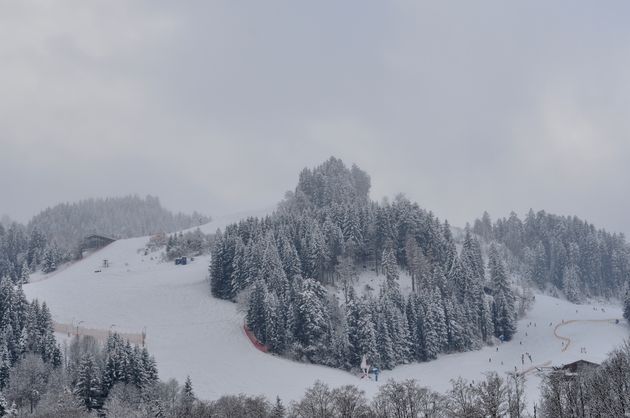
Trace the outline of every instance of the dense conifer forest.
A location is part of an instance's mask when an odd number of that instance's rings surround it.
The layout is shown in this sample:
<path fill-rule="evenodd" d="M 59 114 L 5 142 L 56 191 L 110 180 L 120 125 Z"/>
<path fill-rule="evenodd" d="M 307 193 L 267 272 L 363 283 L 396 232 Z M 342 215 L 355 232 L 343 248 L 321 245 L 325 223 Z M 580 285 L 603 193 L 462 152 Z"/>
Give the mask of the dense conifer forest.
<path fill-rule="evenodd" d="M 475 221 L 473 231 L 487 242 L 496 241 L 502 243 L 506 249 L 514 272 L 526 278 L 539 288 L 553 287 L 562 290 L 569 301 L 578 302 L 590 296 L 618 297 L 624 293 L 630 276 L 630 249 L 623 234 L 612 234 L 576 217 L 564 217 L 530 210 L 522 222 L 515 213 L 492 224 L 489 213 L 484 213 L 481 219 Z"/>
<path fill-rule="evenodd" d="M 348 369 L 357 367 L 365 354 L 373 365 L 385 368 L 414 361 L 427 361 L 442 353 L 475 349 L 495 338 L 510 340 L 516 329 L 517 297 L 497 248 L 490 246 L 485 263 L 479 239 L 467 229 L 458 252 L 449 224 L 400 195 L 391 202 L 376 203 L 369 200 L 370 177 L 356 165 L 348 169 L 340 159 L 332 158 L 317 168 L 302 170 L 295 191 L 288 194 L 274 214 L 262 219 L 250 218 L 229 226 L 222 232 L 217 233 L 210 270 L 211 291 L 216 297 L 234 300 L 245 294 L 247 301 L 247 325 L 261 342 L 274 352 L 302 360 Z M 354 283 L 360 272 L 371 269 L 383 277 L 380 289 L 366 293 L 355 290 Z M 400 268 L 411 276 L 413 292 L 402 294 L 399 282 Z M 343 299 L 335 298 L 334 288 L 343 288 Z"/>
<path fill-rule="evenodd" d="M 27 227 L 28 231 L 37 230 L 60 247 L 66 250 L 72 250 L 83 237 L 94 233 L 119 238 L 145 236 L 161 232 L 170 233 L 200 225 L 209 222 L 209 217 L 195 213 L 188 215 L 180 213 L 175 214 L 162 207 L 158 198 L 149 195 L 144 198 L 137 196 L 130 196 L 101 199 L 89 199 L 80 201 L 76 203 L 64 203 L 44 210 L 32 218 Z"/>
<path fill-rule="evenodd" d="M 357 367 L 364 355 L 382 369 L 413 361 L 427 361 L 442 353 L 475 349 L 495 338 L 508 341 L 515 332 L 517 314 L 527 306 L 528 287 L 563 292 L 570 301 L 579 301 L 591 296 L 615 297 L 624 294 L 630 275 L 630 253 L 623 234 L 610 234 L 574 217 L 563 217 L 530 211 L 523 223 L 515 214 L 492 223 L 487 213 L 464 231 L 460 242 L 456 242 L 450 225 L 401 195 L 392 201 L 374 202 L 369 199 L 370 177 L 357 166 L 346 167 L 342 161 L 333 157 L 318 167 L 301 171 L 295 191 L 289 193 L 273 214 L 261 219 L 245 219 L 217 233 L 210 270 L 211 294 L 223 299 L 247 301 L 246 323 L 259 340 L 273 352 L 298 359 L 347 369 Z M 383 277 L 380 289 L 366 293 L 354 288 L 357 277 L 369 269 Z M 412 293 L 401 293 L 398 276 L 402 270 L 412 278 Z M 343 298 L 336 297 L 337 289 L 343 289 Z"/>
<path fill-rule="evenodd" d="M 28 302 L 20 284 L 15 285 L 10 279 L 5 277 L 0 282 L 0 416 L 29 415 L 59 417 L 86 416 L 89 411 L 112 413 L 124 408 L 119 404 L 123 401 L 134 405 L 133 410 L 141 410 L 140 405 L 156 414 L 167 409 L 173 411 L 180 407 L 184 389 L 179 387 L 176 382 L 159 383 L 157 365 L 147 349 L 132 345 L 115 333 L 111 334 L 105 344 L 101 345 L 91 337 L 73 336 L 62 347 L 55 339 L 52 316 L 45 302 L 41 304 L 36 300 Z M 158 393 L 168 387 L 173 395 L 170 405 Z"/>
<path fill-rule="evenodd" d="M 0 277 L 8 276 L 15 282 L 26 282 L 30 273 L 39 269 L 46 273 L 56 270 L 60 264 L 80 257 L 79 249 L 82 239 L 91 234 L 98 234 L 118 238 L 125 238 L 175 232 L 206 223 L 211 219 L 195 212 L 191 215 L 174 214 L 162 207 L 158 198 L 150 196 L 143 198 L 136 196 L 128 196 L 119 198 L 90 199 L 71 204 L 65 203 L 46 209 L 35 216 L 26 226 L 13 222 L 6 226 L 0 225 Z M 189 240 L 178 244 L 178 248 L 185 248 Z"/>
<path fill-rule="evenodd" d="M 55 341 L 52 317 L 45 303 L 27 301 L 22 288 L 32 270 L 52 271 L 72 256 L 66 245 L 88 231 L 89 220 L 111 210 L 99 226 L 117 236 L 133 236 L 158 232 L 148 242 L 146 251 L 164 248 L 166 260 L 212 251 L 208 280 L 212 296 L 242 304 L 247 329 L 273 353 L 297 360 L 355 371 L 365 358 L 372 368 L 389 369 L 401 364 L 435 359 L 438 355 L 477 349 L 487 344 L 510 340 L 516 331 L 517 320 L 531 301 L 530 287 L 562 295 L 577 303 L 592 297 L 624 298 L 626 318 L 630 318 L 630 298 L 627 291 L 630 274 L 630 251 L 623 234 L 611 234 L 577 218 L 530 211 L 522 222 L 515 213 L 493 222 L 487 213 L 461 231 L 401 195 L 391 201 L 373 202 L 369 197 L 371 178 L 357 166 L 348 167 L 339 159 L 331 158 L 319 166 L 301 171 L 295 190 L 287 194 L 274 213 L 263 218 L 246 218 L 210 236 L 198 230 L 168 235 L 165 231 L 185 228 L 208 220 L 196 214 L 191 217 L 164 212 L 156 199 L 93 200 L 46 210 L 25 226 L 14 223 L 0 230 L 0 416 L 31 412 L 36 416 L 218 416 L 305 417 L 326 416 L 340 417 L 431 416 L 460 417 L 523 416 L 523 378 L 517 374 L 504 377 L 490 372 L 482 382 L 453 381 L 450 391 L 441 395 L 410 381 L 386 383 L 371 401 L 355 386 L 332 388 L 320 381 L 308 389 L 301 400 L 285 405 L 282 400 L 244 395 L 226 395 L 214 401 L 196 400 L 190 378 L 183 384 L 159 381 L 157 365 L 146 348 L 134 347 L 114 332 L 103 345 L 89 337 L 72 337 L 62 346 Z M 604 409 L 612 414 L 628 412 L 625 382 L 628 372 L 628 346 L 617 349 L 600 368 L 568 381 L 550 373 L 545 379 L 538 410 L 542 416 L 580 416 Z M 362 275 L 377 275 L 379 285 L 371 289 L 360 283 Z"/>

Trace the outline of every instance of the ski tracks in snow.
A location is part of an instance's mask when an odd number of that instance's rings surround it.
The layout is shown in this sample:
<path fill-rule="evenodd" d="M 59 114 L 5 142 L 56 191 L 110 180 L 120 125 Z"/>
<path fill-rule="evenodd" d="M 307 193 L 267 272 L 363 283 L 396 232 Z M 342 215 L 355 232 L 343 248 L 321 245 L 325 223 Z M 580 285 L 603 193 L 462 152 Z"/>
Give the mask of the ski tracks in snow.
<path fill-rule="evenodd" d="M 553 332 L 554 336 L 564 342 L 561 351 L 566 352 L 571 344 L 572 342 L 571 338 L 558 334 L 558 329 L 566 325 L 577 323 L 609 323 L 614 324 L 619 318 L 610 318 L 608 319 L 601 319 L 579 320 L 573 320 L 563 321 L 555 326 Z"/>

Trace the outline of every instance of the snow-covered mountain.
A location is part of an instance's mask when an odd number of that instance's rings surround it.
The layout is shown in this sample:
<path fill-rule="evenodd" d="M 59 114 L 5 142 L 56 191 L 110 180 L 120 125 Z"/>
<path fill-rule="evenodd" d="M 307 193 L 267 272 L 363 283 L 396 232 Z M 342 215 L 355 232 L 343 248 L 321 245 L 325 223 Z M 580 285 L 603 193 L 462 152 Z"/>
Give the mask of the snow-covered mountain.
<path fill-rule="evenodd" d="M 326 367 L 295 362 L 258 351 L 243 332 L 244 312 L 239 312 L 237 304 L 213 298 L 210 294 L 207 279 L 209 256 L 200 257 L 184 266 L 163 262 L 157 253 L 145 254 L 144 249 L 149 237 L 118 240 L 80 261 L 50 275 L 34 275 L 33 282 L 24 287 L 27 297 L 46 301 L 57 323 L 78 325 L 82 327 L 139 334 L 145 330 L 147 347 L 156 356 L 161 379 L 176 378 L 182 382 L 190 374 L 200 398 L 213 399 L 229 393 L 261 394 L 273 399 L 277 394 L 286 400 L 298 399 L 317 379 L 332 385 L 353 384 L 359 386 L 369 396 L 375 394 L 380 384 L 390 379 L 416 378 L 421 385 L 445 392 L 450 386 L 450 380 L 460 376 L 473 380 L 483 379 L 483 373 L 492 370 L 504 373 L 516 370 L 526 372 L 528 377 L 527 394 L 529 403 L 537 402 L 539 378 L 535 366 L 543 367 L 568 363 L 580 359 L 601 362 L 612 348 L 621 343 L 629 332 L 624 320 L 614 323 L 622 317 L 621 307 L 602 305 L 579 305 L 538 294 L 532 309 L 518 324 L 518 330 L 512 341 L 476 351 L 441 356 L 435 361 L 400 366 L 382 373 L 378 383 L 370 380 L 362 380 L 350 373 Z M 212 232 L 233 221 L 228 216 L 201 227 L 204 232 Z M 359 280 L 368 283 L 377 280 L 367 274 Z M 103 269 L 103 260 L 108 260 L 109 267 Z"/>

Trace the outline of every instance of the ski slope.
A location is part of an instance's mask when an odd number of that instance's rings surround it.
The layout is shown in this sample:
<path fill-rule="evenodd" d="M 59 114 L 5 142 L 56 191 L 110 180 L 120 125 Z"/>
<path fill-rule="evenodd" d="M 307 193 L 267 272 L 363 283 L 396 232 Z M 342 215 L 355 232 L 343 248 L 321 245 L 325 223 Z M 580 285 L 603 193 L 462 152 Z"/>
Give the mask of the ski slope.
<path fill-rule="evenodd" d="M 488 371 L 495 371 L 504 376 L 509 372 L 525 373 L 526 377 L 526 396 L 530 411 L 538 398 L 542 374 L 537 369 L 559 366 L 581 359 L 597 363 L 601 363 L 612 349 L 618 346 L 628 337 L 629 329 L 619 306 L 602 305 L 576 305 L 569 302 L 548 296 L 537 294 L 533 307 L 523 319 L 519 321 L 518 330 L 512 341 L 470 352 L 445 355 L 432 362 L 401 366 L 388 373 L 383 373 L 383 377 L 388 378 L 392 376 L 397 379 L 415 378 L 421 384 L 443 393 L 450 389 L 450 381 L 459 375 L 469 380 L 481 380 Z M 566 340 L 560 337 L 568 338 L 570 342 L 566 348 Z M 531 354 L 531 360 L 527 357 L 526 353 Z M 620 319 L 618 325 L 614 319 Z M 582 353 L 584 347 L 586 352 Z"/>
<path fill-rule="evenodd" d="M 34 282 L 23 286 L 27 297 L 47 301 L 56 322 L 79 324 L 83 327 L 134 333 L 146 332 L 146 342 L 150 351 L 157 359 L 161 379 L 175 378 L 182 382 L 190 374 L 197 396 L 210 399 L 229 393 L 242 393 L 261 394 L 273 399 L 278 394 L 285 399 L 296 399 L 302 396 L 305 388 L 320 380 L 337 384 L 362 383 L 354 376 L 345 372 L 321 366 L 301 364 L 263 353 L 254 348 L 243 331 L 243 315 L 233 303 L 210 297 L 207 276 L 209 257 L 199 257 L 184 267 L 159 261 L 158 252 L 145 256 L 143 249 L 149 237 L 118 240 L 76 263 L 48 276 L 36 275 Z M 210 223 L 201 228 L 206 232 L 213 232 L 230 220 Z M 101 268 L 104 259 L 109 261 L 110 268 Z"/>
<path fill-rule="evenodd" d="M 528 372 L 527 394 L 530 404 L 537 400 L 540 377 L 535 373 L 535 365 L 561 365 L 581 358 L 600 363 L 612 348 L 621 343 L 629 332 L 624 320 L 619 324 L 599 320 L 621 317 L 621 307 L 609 306 L 575 305 L 565 301 L 537 294 L 534 307 L 520 323 L 513 341 L 477 351 L 443 356 L 432 362 L 400 366 L 393 370 L 382 372 L 379 383 L 360 379 L 349 373 L 325 367 L 298 363 L 260 352 L 252 346 L 242 329 L 243 315 L 233 303 L 215 299 L 210 296 L 207 280 L 208 257 L 199 257 L 185 267 L 159 261 L 158 252 L 145 256 L 143 249 L 149 237 L 120 240 L 72 265 L 49 276 L 38 276 L 23 288 L 28 297 L 47 301 L 56 322 L 78 324 L 81 320 L 81 326 L 122 332 L 139 333 L 145 330 L 148 349 L 156 356 L 161 379 L 176 378 L 181 382 L 190 374 L 198 397 L 214 399 L 224 394 L 243 393 L 264 395 L 272 399 L 277 395 L 286 400 L 300 399 L 307 387 L 319 379 L 333 386 L 355 384 L 371 396 L 378 390 L 378 385 L 389 379 L 415 379 L 422 385 L 444 392 L 450 388 L 450 380 L 460 376 L 470 380 L 483 379 L 483 373 L 492 370 L 503 373 L 515 370 Z M 201 228 L 206 232 L 212 232 L 230 222 L 225 219 L 216 221 Z M 572 341 L 564 352 L 563 340 L 553 332 Z M 521 362 L 521 355 L 528 351 L 533 359 Z M 101 268 L 103 259 L 109 260 L 110 268 Z M 366 281 L 378 280 L 378 276 L 369 276 Z M 579 320 L 562 325 L 562 321 Z M 586 354 L 580 352 L 586 346 Z"/>

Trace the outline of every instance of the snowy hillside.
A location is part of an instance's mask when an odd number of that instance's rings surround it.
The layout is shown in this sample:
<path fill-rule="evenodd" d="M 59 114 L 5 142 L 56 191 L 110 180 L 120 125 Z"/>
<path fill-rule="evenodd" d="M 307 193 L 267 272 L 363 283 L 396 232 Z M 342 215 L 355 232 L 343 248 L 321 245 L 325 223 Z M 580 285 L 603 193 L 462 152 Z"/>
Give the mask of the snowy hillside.
<path fill-rule="evenodd" d="M 182 383 L 188 374 L 192 377 L 197 395 L 203 398 L 215 398 L 226 393 L 241 393 L 263 394 L 272 398 L 278 394 L 287 399 L 295 399 L 302 396 L 305 388 L 318 379 L 339 384 L 358 383 L 358 379 L 345 372 L 324 367 L 300 364 L 262 353 L 253 347 L 243 330 L 243 319 L 235 304 L 211 298 L 206 279 L 209 257 L 201 257 L 184 267 L 158 261 L 156 254 L 144 256 L 143 248 L 149 238 L 136 238 L 118 241 L 58 273 L 25 286 L 27 297 L 43 299 L 49 304 L 55 321 L 60 323 L 75 324 L 82 320 L 81 326 L 106 330 L 113 329 L 120 332 L 139 333 L 146 329 L 148 347 L 155 356 L 163 379 L 175 377 Z M 215 223 L 204 226 L 204 232 L 210 232 L 223 225 Z M 104 259 L 109 260 L 110 268 L 101 268 Z"/>
<path fill-rule="evenodd" d="M 199 257 L 185 267 L 159 261 L 156 253 L 145 256 L 142 250 L 149 238 L 135 238 L 118 241 L 57 273 L 25 286 L 26 296 L 47 301 L 56 322 L 70 324 L 105 330 L 113 329 L 122 332 L 139 333 L 146 329 L 147 345 L 156 358 L 162 379 L 176 378 L 181 382 L 190 374 L 200 398 L 216 398 L 223 394 L 236 393 L 263 394 L 273 399 L 277 394 L 287 401 L 303 396 L 304 389 L 319 379 L 332 385 L 355 384 L 372 396 L 376 392 L 378 383 L 362 380 L 349 373 L 325 367 L 297 363 L 261 352 L 254 348 L 243 332 L 243 314 L 238 312 L 236 304 L 211 298 L 207 281 L 208 257 Z M 581 358 L 599 362 L 629 334 L 624 320 L 619 325 L 612 321 L 585 322 L 621 318 L 621 308 L 609 306 L 576 305 L 538 294 L 533 309 L 519 324 L 518 332 L 511 342 L 477 351 L 443 356 L 432 362 L 407 365 L 382 373 L 380 380 L 412 378 L 439 391 L 447 391 L 450 381 L 458 376 L 479 381 L 485 371 L 526 371 L 537 365 L 561 365 Z M 539 379 L 534 372 L 529 372 L 527 394 L 530 402 L 537 400 Z M 219 219 L 203 227 L 204 232 L 211 232 L 231 221 Z M 563 341 L 559 336 L 571 339 L 567 350 L 563 352 Z M 362 283 L 378 281 L 379 277 L 362 277 Z M 101 268 L 104 259 L 109 261 L 110 268 Z M 561 321 L 580 320 L 563 325 Z M 528 352 L 533 360 L 522 355 Z"/>

